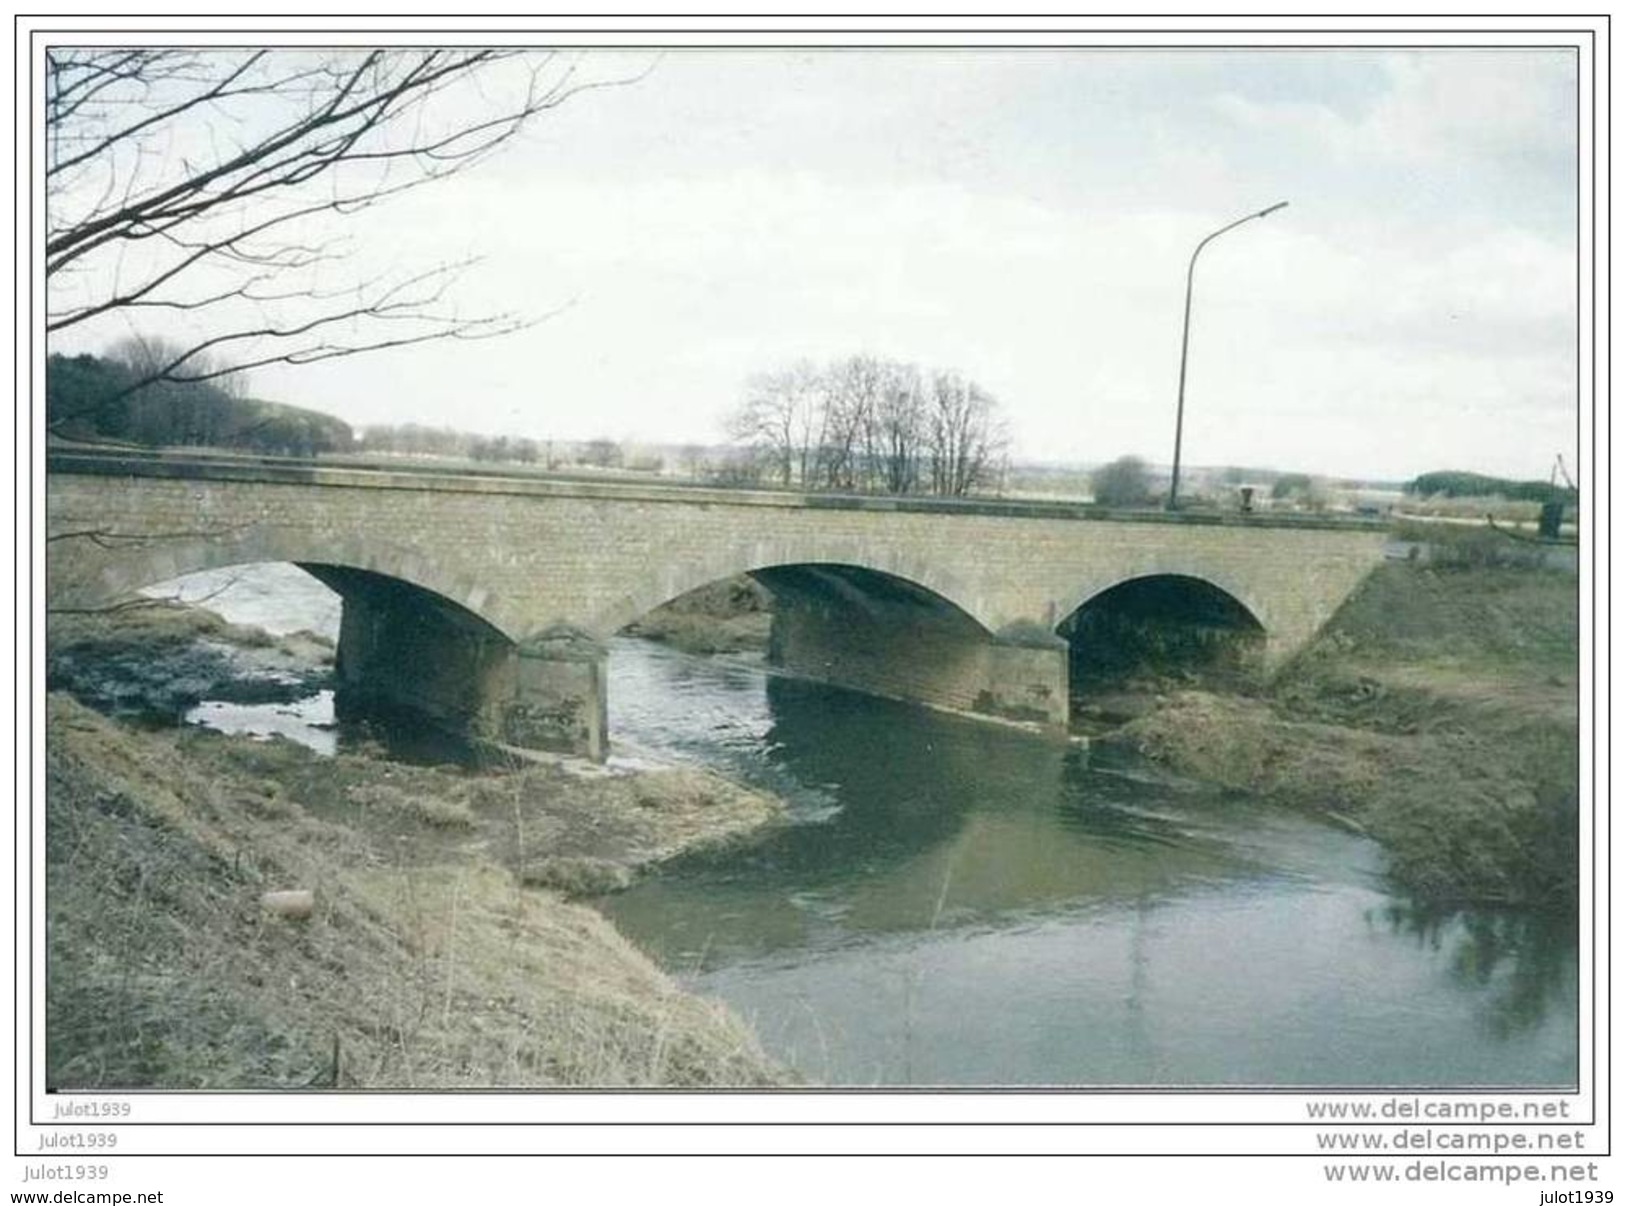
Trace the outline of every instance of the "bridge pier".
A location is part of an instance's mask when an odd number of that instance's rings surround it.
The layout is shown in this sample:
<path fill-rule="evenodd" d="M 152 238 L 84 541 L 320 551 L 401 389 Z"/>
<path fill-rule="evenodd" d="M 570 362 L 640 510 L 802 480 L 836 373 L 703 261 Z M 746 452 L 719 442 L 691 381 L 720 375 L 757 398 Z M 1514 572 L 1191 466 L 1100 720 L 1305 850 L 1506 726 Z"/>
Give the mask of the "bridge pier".
<path fill-rule="evenodd" d="M 1013 640 L 1008 637 L 994 638 L 983 647 L 982 687 L 972 709 L 976 714 L 1034 723 L 1048 731 L 1066 733 L 1069 721 L 1069 653 L 1064 641 L 1049 635 L 1044 641 Z"/>
<path fill-rule="evenodd" d="M 306 564 L 302 567 L 342 596 L 343 607 L 337 656 L 337 704 L 341 711 L 360 712 L 381 708 L 413 713 L 442 728 L 482 741 L 530 749 L 572 753 L 602 761 L 607 755 L 606 650 L 602 644 L 570 630 L 554 630 L 516 644 L 484 622 L 446 600 L 394 579 L 349 568 Z"/>
<path fill-rule="evenodd" d="M 581 633 L 559 629 L 521 642 L 514 650 L 512 687 L 500 703 L 502 741 L 509 745 L 577 754 L 602 762 L 608 754 L 607 683 L 607 648 Z"/>
<path fill-rule="evenodd" d="M 1064 732 L 1068 721 L 1068 655 L 1066 643 L 1034 626 L 1032 632 L 993 637 L 963 614 L 936 601 L 921 598 L 895 582 L 883 586 L 806 568 L 757 574 L 776 598 L 767 660 L 790 674 L 879 696 L 925 704 L 953 712 L 1037 725 L 1047 731 Z"/>

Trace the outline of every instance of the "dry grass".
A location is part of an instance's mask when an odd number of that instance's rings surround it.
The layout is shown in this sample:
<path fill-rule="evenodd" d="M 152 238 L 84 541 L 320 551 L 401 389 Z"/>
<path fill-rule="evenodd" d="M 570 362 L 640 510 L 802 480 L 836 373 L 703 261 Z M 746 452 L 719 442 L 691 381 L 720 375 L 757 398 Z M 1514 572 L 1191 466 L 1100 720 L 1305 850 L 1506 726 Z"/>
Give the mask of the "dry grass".
<path fill-rule="evenodd" d="M 525 863 L 520 872 L 521 882 L 527 886 L 553 888 L 568 897 L 601 895 L 623 890 L 633 882 L 632 872 L 623 864 L 612 860 L 587 856 L 547 856 Z"/>
<path fill-rule="evenodd" d="M 525 858 L 509 787 L 469 793 L 461 802 L 476 824 L 447 826 L 421 809 L 414 779 L 363 804 L 343 798 L 343 781 L 322 796 L 284 772 L 309 756 L 275 745 L 136 733 L 57 695 L 48 699 L 47 796 L 47 1078 L 60 1088 L 692 1086 L 773 1084 L 785 1077 L 723 1008 L 683 992 L 591 910 L 520 884 L 511 864 Z M 308 922 L 275 918 L 258 907 L 263 891 L 313 889 L 317 908 Z M 506 807 L 510 845 L 493 846 L 498 811 Z M 526 838 L 535 843 L 545 826 L 537 812 Z"/>
<path fill-rule="evenodd" d="M 1427 545 L 1429 564 L 1440 569 L 1490 569 L 1539 570 L 1553 554 L 1553 545 L 1537 538 L 1535 524 L 1518 525 L 1498 522 L 1493 526 L 1482 523 L 1426 522 L 1400 519 L 1391 526 L 1396 539 Z M 1574 537 L 1572 527 L 1566 531 L 1566 540 L 1572 545 Z"/>
<path fill-rule="evenodd" d="M 1444 570 L 1393 564 L 1375 572 L 1306 651 L 1258 698 L 1238 698 L 1187 691 L 1107 739 L 1191 776 L 1354 820 L 1383 843 L 1397 883 L 1420 898 L 1571 905 L 1577 889 L 1578 775 L 1578 615 L 1573 576 L 1495 568 Z"/>
<path fill-rule="evenodd" d="M 348 799 L 362 807 L 386 810 L 408 819 L 440 829 L 472 829 L 475 824 L 475 815 L 463 801 L 406 792 L 390 784 L 363 783 L 351 786 L 347 792 Z"/>
<path fill-rule="evenodd" d="M 1539 519 L 1540 503 L 1526 500 L 1510 500 L 1500 495 L 1470 496 L 1455 496 L 1437 494 L 1426 496 L 1406 496 L 1401 503 L 1402 513 L 1432 518 L 1452 518 L 1480 520 L 1488 513 L 1508 522 L 1534 522 Z"/>
<path fill-rule="evenodd" d="M 332 657 L 332 642 L 311 632 L 298 632 L 279 637 L 253 626 L 233 624 L 203 607 L 166 600 L 137 599 L 103 610 L 84 613 L 52 613 L 48 618 L 48 640 L 53 649 L 92 649 L 107 654 L 133 652 L 149 654 L 154 648 L 205 639 L 246 649 L 276 649 L 293 656 Z"/>

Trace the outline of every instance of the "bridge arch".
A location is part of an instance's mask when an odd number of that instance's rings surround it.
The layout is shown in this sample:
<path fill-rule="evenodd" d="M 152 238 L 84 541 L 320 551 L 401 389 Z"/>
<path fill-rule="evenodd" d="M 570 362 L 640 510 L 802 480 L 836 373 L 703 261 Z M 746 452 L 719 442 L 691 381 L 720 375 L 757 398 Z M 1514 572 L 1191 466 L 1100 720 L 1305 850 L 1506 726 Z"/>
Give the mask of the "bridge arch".
<path fill-rule="evenodd" d="M 1055 728 L 1066 722 L 1065 654 L 1061 642 L 1042 633 L 1023 632 L 1027 643 L 1013 643 L 950 597 L 911 578 L 848 562 L 801 561 L 757 566 L 747 571 L 773 598 L 771 626 L 766 653 L 769 663 L 797 678 L 819 681 L 873 695 L 922 703 L 935 708 Z"/>
<path fill-rule="evenodd" d="M 509 641 L 520 639 L 524 622 L 486 585 L 416 548 L 396 543 L 256 523 L 225 532 L 128 535 L 98 531 L 77 534 L 69 523 L 53 542 L 47 558 L 70 552 L 70 542 L 87 541 L 97 545 L 93 576 L 69 584 L 53 565 L 54 593 L 59 601 L 90 607 L 109 604 L 143 589 L 198 572 L 267 563 L 289 563 L 303 567 L 318 565 L 403 583 L 469 614 Z"/>
<path fill-rule="evenodd" d="M 1266 635 L 1273 629 L 1272 610 L 1267 599 L 1240 578 L 1196 557 L 1126 567 L 1107 578 L 1082 584 L 1072 593 L 1064 597 L 1054 611 L 1058 619 L 1057 628 L 1085 608 L 1114 592 L 1148 580 L 1170 580 L 1190 589 L 1192 599 L 1215 595 L 1229 598 Z"/>
<path fill-rule="evenodd" d="M 970 583 L 950 569 L 931 564 L 925 556 L 904 556 L 887 547 L 854 547 L 835 542 L 758 541 L 746 549 L 726 548 L 658 568 L 587 621 L 588 630 L 603 635 L 617 632 L 660 606 L 713 583 L 749 574 L 770 587 L 775 579 L 785 588 L 788 574 L 803 570 L 828 574 L 832 580 L 845 580 L 858 592 L 879 593 L 893 588 L 914 595 L 922 604 L 932 600 L 945 614 L 961 617 L 981 633 L 994 632 L 994 624 Z"/>
<path fill-rule="evenodd" d="M 1071 689 L 1075 697 L 1106 680 L 1139 670 L 1192 670 L 1222 665 L 1232 668 L 1254 665 L 1264 649 L 1268 634 L 1263 621 L 1246 600 L 1210 579 L 1187 573 L 1159 572 L 1126 576 L 1089 595 L 1056 626 L 1056 633 L 1068 642 Z"/>
<path fill-rule="evenodd" d="M 454 732 L 495 735 L 503 718 L 492 706 L 511 694 L 518 644 L 486 619 L 445 595 L 401 577 L 328 561 L 241 562 L 218 555 L 203 557 L 204 567 L 162 577 L 171 565 L 187 566 L 188 559 L 167 549 L 164 557 L 150 558 L 127 570 L 129 581 L 149 586 L 182 581 L 191 575 L 251 565 L 291 564 L 339 596 L 342 604 L 334 663 L 334 705 L 342 717 L 411 714 Z"/>

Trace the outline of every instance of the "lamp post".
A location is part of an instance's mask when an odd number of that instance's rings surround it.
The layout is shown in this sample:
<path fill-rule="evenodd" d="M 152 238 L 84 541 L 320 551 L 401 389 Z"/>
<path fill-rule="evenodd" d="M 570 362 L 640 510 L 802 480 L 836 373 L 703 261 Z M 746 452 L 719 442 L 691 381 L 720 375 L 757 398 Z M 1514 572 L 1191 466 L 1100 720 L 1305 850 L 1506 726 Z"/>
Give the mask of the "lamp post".
<path fill-rule="evenodd" d="M 1166 509 L 1171 511 L 1176 510 L 1179 480 L 1184 400 L 1194 272 L 1197 258 L 1205 246 L 1221 235 L 1249 221 L 1267 216 L 1287 206 L 1289 202 L 1283 201 L 1260 211 L 1246 215 L 1213 232 L 1200 241 L 1193 252 L 1188 267 L 1176 416 L 1176 430 L 1171 480 Z"/>

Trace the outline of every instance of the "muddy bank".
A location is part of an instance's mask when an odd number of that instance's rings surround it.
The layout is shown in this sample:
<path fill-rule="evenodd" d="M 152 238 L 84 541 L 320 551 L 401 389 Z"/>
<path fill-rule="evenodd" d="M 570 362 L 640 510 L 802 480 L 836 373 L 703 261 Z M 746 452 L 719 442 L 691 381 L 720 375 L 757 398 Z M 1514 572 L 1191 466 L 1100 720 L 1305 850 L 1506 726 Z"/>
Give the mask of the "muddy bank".
<path fill-rule="evenodd" d="M 366 750 L 325 757 L 289 741 L 227 736 L 199 728 L 135 729 L 61 692 L 47 697 L 48 1083 L 59 1088 L 693 1086 L 782 1084 L 787 1074 L 760 1051 L 751 1032 L 719 1006 L 685 993 L 591 909 L 568 899 L 624 888 L 639 875 L 683 853 L 749 839 L 783 818 L 783 803 L 698 770 L 677 767 L 611 770 L 561 759 L 492 771 L 395 763 Z M 303 692 L 330 670 L 331 647 L 305 634 L 275 639 L 193 608 L 165 606 L 51 620 L 51 678 L 109 711 L 173 716 L 200 698 L 274 688 Z M 282 919 L 261 906 L 267 891 L 313 892 L 311 916 Z"/>
<path fill-rule="evenodd" d="M 255 628 L 232 624 L 204 608 L 157 600 L 138 602 L 108 611 L 82 614 L 54 614 L 49 617 L 46 653 L 47 690 L 68 692 L 83 702 L 114 715 L 175 720 L 206 698 L 239 703 L 287 703 L 332 686 L 334 648 L 328 639 L 305 631 L 277 637 Z"/>
<path fill-rule="evenodd" d="M 1323 813 L 1367 832 L 1384 846 L 1396 884 L 1423 900 L 1569 907 L 1577 892 L 1578 781 L 1577 598 L 1572 575 L 1501 568 L 1432 568 L 1392 564 L 1379 569 L 1333 619 L 1313 645 L 1272 683 L 1249 695 L 1177 690 L 1099 741 L 1195 778 Z"/>
<path fill-rule="evenodd" d="M 510 870 L 521 884 L 592 896 L 628 886 L 635 877 L 677 857 L 753 838 L 785 817 L 784 803 L 697 768 L 670 766 L 612 770 L 567 758 L 519 763 L 508 769 L 471 771 L 454 766 L 418 766 L 354 752 L 323 756 L 293 742 L 222 735 L 194 727 L 172 735 L 176 750 L 207 773 L 248 779 L 272 798 L 296 800 L 305 812 L 389 841 L 409 843 L 416 859 L 491 858 Z"/>
<path fill-rule="evenodd" d="M 679 851 L 770 820 L 777 809 L 681 772 L 625 782 L 578 782 L 561 768 L 494 778 L 345 757 L 326 759 L 284 741 L 260 742 L 201 731 L 142 733 L 56 694 L 47 706 L 48 1084 L 56 1088 L 447 1087 L 586 1085 L 764 1085 L 785 1079 L 744 1027 L 718 1005 L 684 993 L 598 914 L 550 888 L 560 856 L 590 860 L 599 875 L 626 877 Z M 308 889 L 316 904 L 308 919 L 283 919 L 261 907 L 264 892 Z"/>
<path fill-rule="evenodd" d="M 673 766 L 607 768 L 560 755 L 505 759 L 489 751 L 478 766 L 422 765 L 388 759 L 381 744 L 366 739 L 353 751 L 324 757 L 290 741 L 238 738 L 187 727 L 172 735 L 177 749 L 209 773 L 258 776 L 275 792 L 295 795 L 305 807 L 347 824 L 394 816 L 428 824 L 416 840 L 439 831 L 445 850 L 499 848 L 511 823 L 529 849 L 506 852 L 524 882 L 587 894 L 622 888 L 639 872 L 678 855 L 734 841 L 782 818 L 783 804 L 699 769 Z M 295 699 L 332 684 L 332 643 L 307 631 L 275 637 L 257 628 L 231 623 L 201 607 L 158 602 L 91 615 L 52 618 L 47 644 L 48 686 L 112 715 L 175 717 L 204 698 L 246 703 Z"/>

